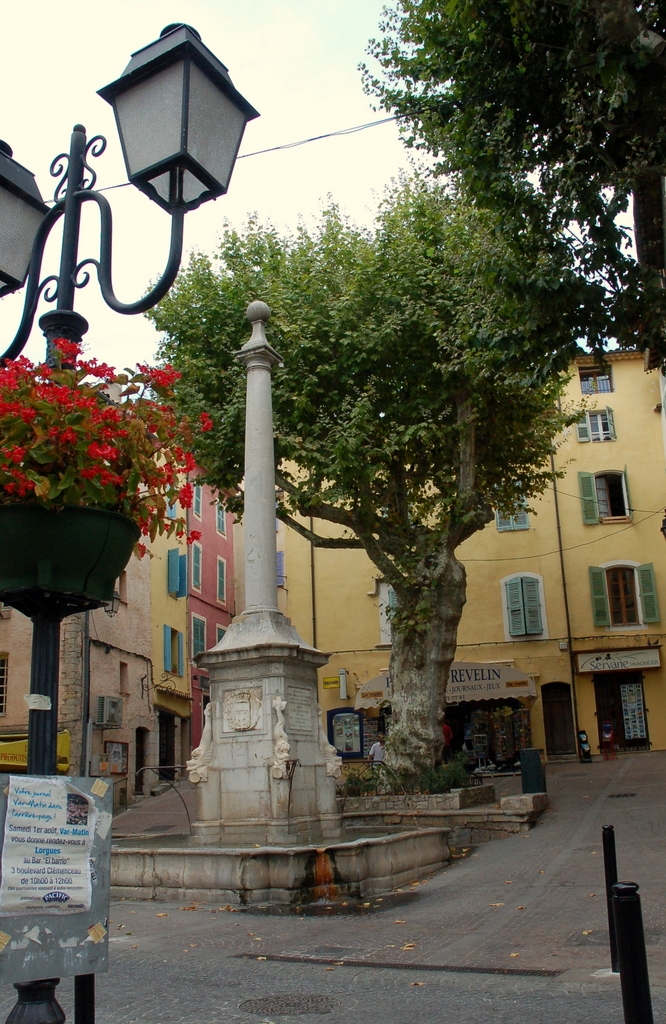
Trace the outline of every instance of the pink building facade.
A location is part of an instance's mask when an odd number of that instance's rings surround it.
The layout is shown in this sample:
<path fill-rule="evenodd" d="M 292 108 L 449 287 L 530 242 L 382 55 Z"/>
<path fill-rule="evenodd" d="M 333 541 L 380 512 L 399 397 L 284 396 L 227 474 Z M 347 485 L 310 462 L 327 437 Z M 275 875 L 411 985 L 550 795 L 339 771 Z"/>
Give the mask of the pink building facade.
<path fill-rule="evenodd" d="M 219 642 L 235 614 L 235 582 L 233 540 L 233 518 L 218 500 L 216 492 L 204 485 L 195 485 L 192 506 L 188 511 L 188 531 L 200 531 L 201 537 L 190 546 L 188 561 L 188 607 L 189 651 L 191 660 L 192 706 L 191 735 L 192 749 L 199 744 L 203 727 L 203 714 L 209 695 L 208 675 L 193 660 L 196 654 L 213 647 Z"/>

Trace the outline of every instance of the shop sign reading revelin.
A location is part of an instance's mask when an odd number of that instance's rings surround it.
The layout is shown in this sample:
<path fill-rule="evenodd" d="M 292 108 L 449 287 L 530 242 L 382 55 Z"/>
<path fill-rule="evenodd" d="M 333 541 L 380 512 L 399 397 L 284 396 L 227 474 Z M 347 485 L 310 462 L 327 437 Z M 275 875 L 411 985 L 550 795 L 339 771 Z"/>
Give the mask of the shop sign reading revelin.
<path fill-rule="evenodd" d="M 630 671 L 660 667 L 660 659 L 659 648 L 627 650 L 601 652 L 577 653 L 578 673 L 591 672 L 597 673 L 615 671 Z"/>
<path fill-rule="evenodd" d="M 450 668 L 446 696 L 446 703 L 451 704 L 469 701 L 513 698 L 536 695 L 536 686 L 532 677 L 510 666 L 484 663 L 475 663 L 453 662 Z"/>

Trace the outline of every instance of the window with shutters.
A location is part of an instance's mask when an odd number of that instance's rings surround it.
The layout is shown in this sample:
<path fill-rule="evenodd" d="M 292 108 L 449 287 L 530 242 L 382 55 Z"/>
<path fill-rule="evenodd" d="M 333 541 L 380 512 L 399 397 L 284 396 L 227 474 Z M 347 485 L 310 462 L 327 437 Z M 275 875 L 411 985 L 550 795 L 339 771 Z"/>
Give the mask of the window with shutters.
<path fill-rule="evenodd" d="M 509 516 L 503 516 L 498 510 L 496 513 L 496 527 L 498 532 L 520 531 L 529 529 L 529 519 L 526 510 L 520 510 Z"/>
<path fill-rule="evenodd" d="M 584 472 L 578 473 L 583 522 L 588 526 L 603 522 L 625 521 L 631 518 L 631 509 L 626 468 L 624 472 L 615 471 L 595 474 Z"/>
<path fill-rule="evenodd" d="M 216 508 L 216 530 L 220 535 L 225 536 L 227 532 L 226 527 L 226 512 L 223 504 L 218 501 Z"/>
<path fill-rule="evenodd" d="M 204 652 L 206 648 L 206 622 L 205 618 L 192 614 L 192 646 L 191 655 L 193 659 L 198 654 Z"/>
<path fill-rule="evenodd" d="M 183 633 L 166 624 L 163 627 L 163 642 L 164 646 L 163 657 L 164 672 L 170 675 L 184 676 L 185 672 L 185 646 Z"/>
<path fill-rule="evenodd" d="M 226 563 L 224 559 L 218 556 L 217 561 L 217 601 L 221 603 L 226 603 Z"/>
<path fill-rule="evenodd" d="M 193 500 L 192 509 L 193 513 L 198 519 L 202 519 L 202 489 L 201 485 L 195 485 L 193 489 Z"/>
<path fill-rule="evenodd" d="M 581 390 L 583 394 L 609 393 L 614 391 L 612 376 L 610 368 L 602 370 L 600 367 L 581 367 L 579 370 L 579 377 L 581 386 Z"/>
<path fill-rule="evenodd" d="M 641 625 L 660 621 L 657 593 L 653 564 L 647 563 L 642 565 L 615 563 L 602 566 L 590 566 L 589 571 L 593 617 L 595 626 L 620 627 Z"/>
<path fill-rule="evenodd" d="M 180 552 L 178 548 L 174 548 L 167 551 L 167 591 L 172 597 L 179 598 L 187 597 L 187 555 Z"/>
<path fill-rule="evenodd" d="M 501 581 L 506 637 L 528 639 L 534 636 L 545 638 L 546 631 L 542 577 L 529 573 L 508 576 Z"/>
<path fill-rule="evenodd" d="M 222 640 L 226 633 L 226 628 L 217 623 L 216 628 L 216 643 L 219 644 L 221 640 Z"/>
<path fill-rule="evenodd" d="M 616 440 L 616 435 L 613 409 L 608 408 L 588 413 L 577 423 L 577 438 L 579 442 L 593 442 L 612 441 Z"/>
<path fill-rule="evenodd" d="M 285 562 L 285 555 L 284 551 L 277 551 L 276 554 L 277 578 L 277 587 L 286 587 Z"/>
<path fill-rule="evenodd" d="M 192 588 L 199 591 L 201 590 L 202 582 L 202 546 L 196 542 L 191 545 L 192 559 Z"/>

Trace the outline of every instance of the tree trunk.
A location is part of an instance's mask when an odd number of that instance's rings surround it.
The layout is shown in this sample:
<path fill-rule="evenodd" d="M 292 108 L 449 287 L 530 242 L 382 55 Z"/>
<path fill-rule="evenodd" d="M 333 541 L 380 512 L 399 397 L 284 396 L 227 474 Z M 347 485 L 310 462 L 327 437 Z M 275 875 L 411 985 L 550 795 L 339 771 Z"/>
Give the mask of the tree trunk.
<path fill-rule="evenodd" d="M 392 724 L 387 743 L 387 764 L 397 771 L 412 773 L 431 766 L 439 756 L 443 743 L 441 719 L 445 706 L 445 693 L 449 667 L 455 655 L 458 626 L 466 599 L 466 575 L 464 567 L 451 552 L 439 556 L 437 578 L 427 587 L 411 589 L 398 595 L 399 616 L 393 633 L 390 673 L 394 688 L 391 702 Z M 416 624 L 409 627 L 408 620 Z"/>

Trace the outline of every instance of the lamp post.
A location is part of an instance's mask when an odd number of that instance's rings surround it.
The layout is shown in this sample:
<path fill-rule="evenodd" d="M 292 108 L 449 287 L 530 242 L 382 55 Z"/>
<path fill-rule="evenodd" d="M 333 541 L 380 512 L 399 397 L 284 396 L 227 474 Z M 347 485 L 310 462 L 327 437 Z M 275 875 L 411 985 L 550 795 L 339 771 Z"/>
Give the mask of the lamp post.
<path fill-rule="evenodd" d="M 121 76 L 98 93 L 113 106 L 129 180 L 171 216 L 171 241 L 166 266 L 160 279 L 142 299 L 124 304 L 115 295 L 112 276 L 112 213 L 107 199 L 93 188 L 97 179 L 90 162 L 104 152 L 107 141 L 100 135 L 88 140 L 83 125 L 74 125 L 69 151 L 55 157 L 49 171 L 58 181 L 50 208 L 42 199 L 33 174 L 15 160 L 10 146 L 0 141 L 0 297 L 25 286 L 24 307 L 16 335 L 0 358 L 11 361 L 21 353 L 30 335 L 40 298 L 56 306 L 38 320 L 47 341 L 47 363 L 54 364 L 53 342 L 60 337 L 80 343 L 89 323 L 73 309 L 76 291 L 87 285 L 94 267 L 104 302 L 116 312 L 131 315 L 148 311 L 167 293 L 178 273 L 182 254 L 184 214 L 226 193 L 247 122 L 259 114 L 234 87 L 227 69 L 202 42 L 198 33 L 186 24 L 171 24 L 150 44 L 134 53 Z M 28 771 L 33 774 L 56 775 L 56 752 L 60 623 L 65 616 L 99 606 L 104 602 L 36 589 L 3 599 L 33 619 L 31 692 L 42 698 L 29 713 Z M 55 997 L 56 979 L 17 985 L 19 999 L 7 1021 L 46 1024 L 65 1019 Z M 99 258 L 79 258 L 79 234 L 83 204 L 96 203 L 101 223 Z M 94 1024 L 94 975 L 75 977 L 75 1019 L 78 1024 Z M 42 259 L 51 230 L 62 217 L 63 225 L 59 272 L 42 279 Z"/>

